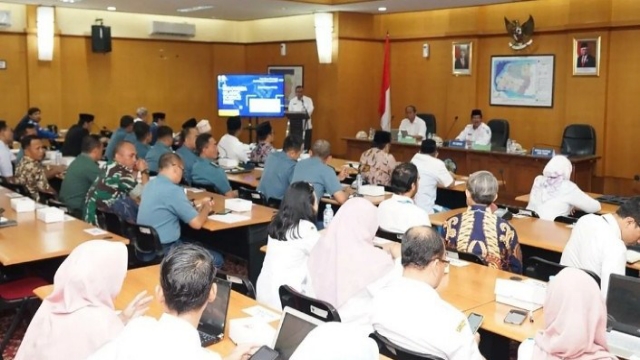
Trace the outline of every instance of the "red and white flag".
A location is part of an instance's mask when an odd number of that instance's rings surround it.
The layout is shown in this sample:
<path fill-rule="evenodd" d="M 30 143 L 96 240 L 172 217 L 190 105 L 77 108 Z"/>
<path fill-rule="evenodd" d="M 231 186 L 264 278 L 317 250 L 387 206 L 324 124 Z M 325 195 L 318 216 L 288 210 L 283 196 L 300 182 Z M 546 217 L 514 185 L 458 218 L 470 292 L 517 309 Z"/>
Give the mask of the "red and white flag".
<path fill-rule="evenodd" d="M 382 83 L 378 109 L 381 123 L 381 130 L 390 131 L 391 125 L 391 113 L 390 90 L 390 49 L 389 34 L 386 35 L 385 47 L 384 62 L 382 76 Z"/>

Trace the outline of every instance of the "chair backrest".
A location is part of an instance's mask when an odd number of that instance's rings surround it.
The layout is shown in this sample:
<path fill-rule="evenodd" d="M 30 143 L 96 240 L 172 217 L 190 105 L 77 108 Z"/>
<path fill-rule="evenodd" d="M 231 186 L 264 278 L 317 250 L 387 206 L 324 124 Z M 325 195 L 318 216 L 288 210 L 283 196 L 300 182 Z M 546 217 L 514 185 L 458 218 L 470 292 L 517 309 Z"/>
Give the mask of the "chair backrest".
<path fill-rule="evenodd" d="M 251 281 L 247 278 L 234 275 L 230 275 L 222 270 L 217 270 L 216 277 L 230 282 L 233 290 L 253 299 L 257 298 L 255 288 Z"/>
<path fill-rule="evenodd" d="M 39 197 L 39 198 L 38 202 L 45 205 L 52 207 L 55 207 L 59 209 L 65 211 L 63 212 L 68 213 L 69 211 L 65 204 L 58 200 L 56 195 L 50 192 L 40 190 L 38 191 Z"/>
<path fill-rule="evenodd" d="M 575 224 L 578 220 L 578 218 L 571 217 L 567 216 L 557 216 L 554 220 L 554 222 L 558 222 L 566 224 L 571 224 L 569 225 Z"/>
<path fill-rule="evenodd" d="M 136 259 L 141 262 L 148 263 L 156 262 L 164 256 L 163 248 L 157 232 L 153 227 L 138 224 L 128 223 L 126 225 L 129 229 L 131 244 L 134 249 Z"/>
<path fill-rule="evenodd" d="M 565 155 L 578 155 L 582 156 L 587 155 L 594 155 L 596 150 L 596 135 L 595 130 L 591 125 L 585 124 L 573 124 L 566 127 L 563 134 L 561 149 L 561 153 Z"/>
<path fill-rule="evenodd" d="M 402 236 L 405 234 L 400 233 L 396 233 L 384 230 L 385 229 L 379 228 L 376 233 L 376 236 L 385 239 L 396 242 L 401 242 L 402 240 Z"/>
<path fill-rule="evenodd" d="M 487 124 L 490 128 L 492 133 L 491 136 L 491 142 L 492 146 L 505 148 L 510 135 L 509 121 L 502 119 L 491 119 Z"/>
<path fill-rule="evenodd" d="M 417 114 L 415 115 L 425 121 L 427 130 L 427 134 L 431 133 L 432 134 L 436 134 L 436 116 L 430 113 L 423 113 L 421 114 Z"/>
<path fill-rule="evenodd" d="M 123 237 L 128 237 L 125 231 L 125 221 L 119 216 L 115 213 L 108 210 L 102 209 L 96 209 L 96 214 L 98 225 L 102 229 Z"/>
<path fill-rule="evenodd" d="M 269 198 L 267 201 L 267 206 L 272 208 L 275 209 L 279 209 L 281 204 L 282 200 L 274 198 Z"/>
<path fill-rule="evenodd" d="M 12 191 L 26 197 L 30 197 L 30 194 L 27 189 L 23 184 L 21 184 L 10 182 L 4 182 L 3 186 Z"/>
<path fill-rule="evenodd" d="M 535 211 L 521 207 L 510 205 L 498 203 L 495 205 L 499 208 L 503 208 L 506 209 L 513 214 L 536 218 L 539 218 L 539 216 Z"/>
<path fill-rule="evenodd" d="M 239 198 L 253 202 L 255 204 L 266 206 L 267 204 L 267 200 L 265 196 L 262 192 L 255 190 L 249 189 L 245 187 L 239 187 L 238 191 L 239 195 Z"/>
<path fill-rule="evenodd" d="M 373 332 L 369 337 L 374 340 L 377 344 L 381 355 L 397 360 L 443 360 L 442 358 L 432 355 L 421 354 L 416 352 L 405 349 L 395 344 L 394 344 L 385 337 L 381 335 L 377 332 Z"/>
<path fill-rule="evenodd" d="M 286 285 L 282 285 L 279 289 L 279 292 L 282 308 L 288 306 L 317 319 L 327 322 L 340 322 L 341 320 L 338 312 L 335 307 L 327 302 L 309 297 L 298 292 L 290 286 Z"/>
<path fill-rule="evenodd" d="M 464 252 L 458 252 L 459 259 L 480 265 L 487 266 L 487 265 L 486 261 L 476 254 Z"/>
<path fill-rule="evenodd" d="M 529 264 L 525 270 L 525 275 L 532 278 L 543 281 L 549 281 L 549 278 L 558 274 L 562 269 L 566 268 L 566 266 L 547 260 L 541 258 L 536 256 L 532 256 L 527 260 L 528 264 Z M 585 269 L 580 269 L 583 271 L 595 280 L 599 288 L 601 285 L 601 280 L 599 276 L 593 272 Z"/>

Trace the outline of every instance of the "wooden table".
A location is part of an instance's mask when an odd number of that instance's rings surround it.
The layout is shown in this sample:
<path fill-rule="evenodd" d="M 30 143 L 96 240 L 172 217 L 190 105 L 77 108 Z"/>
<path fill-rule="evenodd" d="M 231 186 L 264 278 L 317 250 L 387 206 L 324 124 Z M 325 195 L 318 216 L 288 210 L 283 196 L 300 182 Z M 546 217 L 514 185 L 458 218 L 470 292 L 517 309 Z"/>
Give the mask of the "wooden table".
<path fill-rule="evenodd" d="M 505 324 L 504 319 L 510 310 L 514 309 L 514 307 L 496 302 L 494 301 L 474 308 L 466 311 L 467 314 L 473 312 L 484 316 L 481 328 L 492 333 L 500 335 L 512 340 L 520 342 L 533 337 L 536 333 L 544 328 L 544 312 L 542 308 L 533 313 L 534 323 L 530 323 L 528 316 L 523 324 L 517 325 Z"/>
<path fill-rule="evenodd" d="M 619 206 L 607 203 L 605 203 L 601 202 L 601 210 L 597 213 L 604 214 L 610 213 L 614 213 L 618 210 Z M 516 197 L 515 200 L 521 202 L 529 204 L 530 195 L 528 192 L 527 194 Z M 602 194 L 592 193 L 586 193 L 591 197 L 595 199 L 596 199 L 601 196 L 603 196 Z"/>
<path fill-rule="evenodd" d="M 227 173 L 227 177 L 230 182 L 238 184 L 242 186 L 248 187 L 252 189 L 256 189 L 259 184 L 261 176 L 262 178 L 263 169 L 259 168 L 255 168 L 250 172 L 239 174 L 231 174 Z"/>
<path fill-rule="evenodd" d="M 482 151 L 443 147 L 438 149 L 440 159 L 452 159 L 457 165 L 457 173 L 468 174 L 481 170 L 491 171 L 499 179 L 509 185 L 500 191 L 500 201 L 511 201 L 519 195 L 529 192 L 536 176 L 540 175 L 549 159 L 525 155 L 513 154 L 502 151 Z M 573 167 L 572 180 L 582 189 L 588 191 L 592 190 L 592 180 L 598 156 L 583 156 L 581 157 L 570 157 Z M 362 153 L 371 147 L 371 141 L 352 138 L 342 138 L 347 144 L 347 159 L 358 161 Z M 393 142 L 391 146 L 391 152 L 397 160 L 402 162 L 409 161 L 419 150 L 419 145 Z"/>
<path fill-rule="evenodd" d="M 11 220 L 16 220 L 19 225 L 0 229 L 0 263 L 6 266 L 54 258 L 69 255 L 74 248 L 87 241 L 97 239 L 105 239 L 122 242 L 128 244 L 129 240 L 111 233 L 94 237 L 82 230 L 96 227 L 77 219 L 56 223 L 47 224 L 36 219 L 35 211 L 31 212 L 17 213 L 11 208 L 10 198 L 6 195 L 13 192 L 5 188 L 0 188 L 0 207 L 5 209 L 3 216 Z"/>
<path fill-rule="evenodd" d="M 363 196 L 363 198 L 370 201 L 373 205 L 377 206 L 383 201 L 391 198 L 393 194 L 389 192 L 385 192 L 385 194 L 381 196 Z M 325 197 L 322 197 L 321 202 L 330 204 L 338 206 L 340 205 L 333 197 L 329 198 Z M 357 192 L 349 185 L 343 185 L 343 189 L 347 194 L 349 196 Z"/>
<path fill-rule="evenodd" d="M 160 265 L 148 266 L 128 271 L 120 293 L 115 300 L 115 309 L 124 309 L 135 296 L 142 291 L 146 290 L 148 294 L 155 295 L 155 289 L 159 284 L 159 277 Z M 234 319 L 250 317 L 250 315 L 246 314 L 242 310 L 259 304 L 256 301 L 232 290 L 227 315 L 227 322 L 225 328 L 225 336 L 223 340 L 216 344 L 209 346 L 208 349 L 217 353 L 223 357 L 227 356 L 234 350 L 236 346 L 229 338 L 229 321 Z M 163 314 L 163 307 L 155 297 L 146 315 L 151 317 L 158 318 Z M 38 288 L 34 292 L 41 300 L 46 297 L 53 291 L 53 285 L 49 285 Z M 278 321 L 270 323 L 274 328 L 277 327 Z M 389 359 L 381 356 L 380 359 Z M 276 312 L 280 311 L 271 309 Z"/>

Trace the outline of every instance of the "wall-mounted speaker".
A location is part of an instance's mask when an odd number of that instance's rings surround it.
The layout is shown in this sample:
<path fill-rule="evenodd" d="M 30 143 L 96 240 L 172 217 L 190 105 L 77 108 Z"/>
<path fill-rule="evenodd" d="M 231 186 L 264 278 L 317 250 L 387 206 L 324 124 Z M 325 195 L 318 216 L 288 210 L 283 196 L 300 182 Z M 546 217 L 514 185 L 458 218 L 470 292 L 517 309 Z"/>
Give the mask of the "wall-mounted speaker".
<path fill-rule="evenodd" d="M 91 37 L 92 41 L 92 51 L 95 53 L 108 53 L 112 51 L 111 40 L 111 34 L 110 27 L 101 25 L 92 25 Z"/>

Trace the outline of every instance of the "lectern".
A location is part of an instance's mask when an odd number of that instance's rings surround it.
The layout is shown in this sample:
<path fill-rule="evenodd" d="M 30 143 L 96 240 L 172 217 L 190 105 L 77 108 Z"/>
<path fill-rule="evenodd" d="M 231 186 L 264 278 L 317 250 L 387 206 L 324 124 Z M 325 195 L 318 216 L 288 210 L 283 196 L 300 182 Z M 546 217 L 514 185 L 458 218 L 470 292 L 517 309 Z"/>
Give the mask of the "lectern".
<path fill-rule="evenodd" d="M 299 136 L 303 141 L 306 144 L 304 137 L 305 135 L 305 130 L 307 126 L 307 121 L 309 120 L 309 116 L 307 112 L 285 112 L 285 116 L 286 116 L 289 122 L 289 135 Z M 308 148 L 304 150 L 309 150 Z"/>

